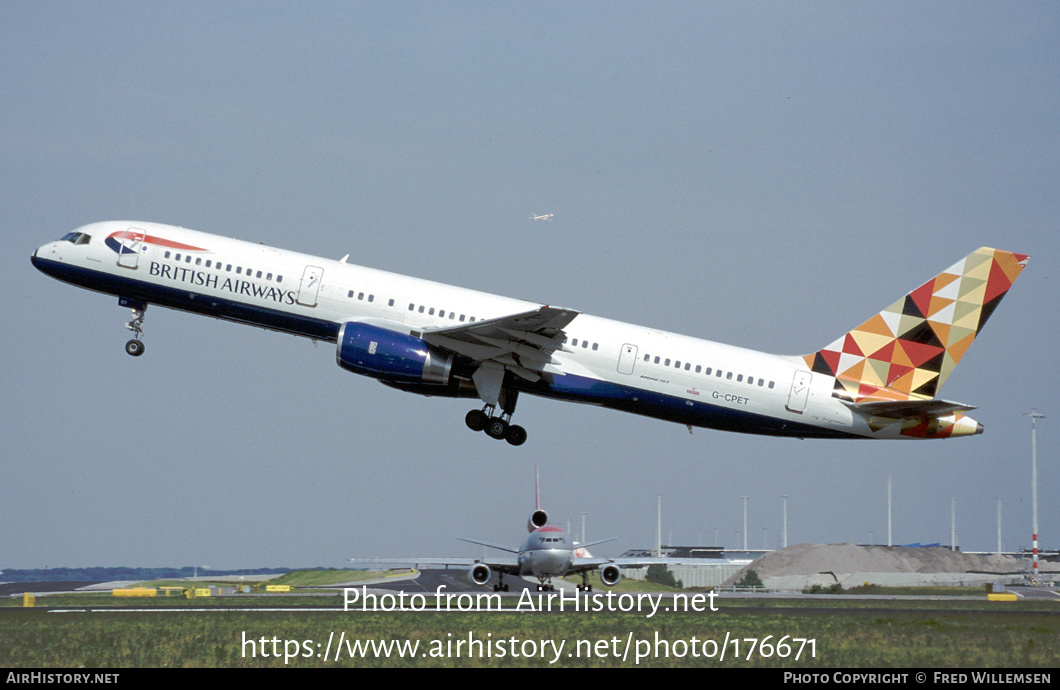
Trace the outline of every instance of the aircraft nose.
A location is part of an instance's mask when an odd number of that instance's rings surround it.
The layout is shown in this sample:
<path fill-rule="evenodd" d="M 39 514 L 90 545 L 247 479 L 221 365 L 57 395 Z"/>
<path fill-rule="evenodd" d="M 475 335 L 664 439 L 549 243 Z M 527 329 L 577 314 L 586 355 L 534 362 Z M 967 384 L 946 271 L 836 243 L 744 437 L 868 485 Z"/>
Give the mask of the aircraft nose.
<path fill-rule="evenodd" d="M 57 242 L 50 242 L 37 248 L 31 256 L 31 263 L 40 271 L 47 273 L 48 261 L 54 261 L 61 258 L 57 254 Z"/>

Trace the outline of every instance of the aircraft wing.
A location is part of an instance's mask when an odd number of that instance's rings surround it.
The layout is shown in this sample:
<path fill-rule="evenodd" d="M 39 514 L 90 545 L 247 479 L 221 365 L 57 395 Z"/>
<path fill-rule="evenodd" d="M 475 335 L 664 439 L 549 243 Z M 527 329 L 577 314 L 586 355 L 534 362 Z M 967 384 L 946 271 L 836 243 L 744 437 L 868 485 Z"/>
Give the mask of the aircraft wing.
<path fill-rule="evenodd" d="M 605 565 L 614 565 L 620 568 L 636 568 L 647 567 L 656 563 L 672 563 L 672 560 L 657 558 L 603 558 L 592 557 L 588 558 L 575 558 L 567 575 L 579 574 L 583 572 L 596 570 Z"/>
<path fill-rule="evenodd" d="M 459 540 L 474 544 L 496 549 L 512 553 L 518 553 L 518 550 L 504 545 L 458 537 Z"/>
<path fill-rule="evenodd" d="M 931 417 L 972 410 L 974 406 L 938 399 L 928 399 L 924 400 L 909 400 L 866 402 L 857 403 L 848 401 L 843 401 L 849 408 L 861 415 L 897 419 L 922 416 Z"/>
<path fill-rule="evenodd" d="M 460 567 L 469 568 L 478 563 L 483 563 L 489 566 L 492 570 L 506 574 L 518 575 L 518 564 L 515 558 L 507 558 L 503 557 L 496 559 L 431 557 L 416 558 L 412 557 L 398 557 L 396 558 L 350 558 L 349 562 L 372 568 L 388 568 L 393 566 L 410 567 Z"/>
<path fill-rule="evenodd" d="M 546 305 L 527 312 L 446 328 L 425 331 L 416 335 L 431 345 L 455 353 L 484 364 L 493 363 L 510 371 L 529 381 L 539 381 L 544 366 L 551 360 L 552 353 L 563 348 L 565 338 L 563 330 L 580 312 Z"/>

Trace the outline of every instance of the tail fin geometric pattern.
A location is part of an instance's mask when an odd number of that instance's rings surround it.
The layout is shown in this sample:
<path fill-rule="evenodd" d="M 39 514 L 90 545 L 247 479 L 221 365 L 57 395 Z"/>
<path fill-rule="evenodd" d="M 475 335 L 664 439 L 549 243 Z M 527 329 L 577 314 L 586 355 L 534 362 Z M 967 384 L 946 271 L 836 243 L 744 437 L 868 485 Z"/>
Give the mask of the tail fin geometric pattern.
<path fill-rule="evenodd" d="M 804 358 L 811 371 L 836 377 L 833 396 L 854 402 L 934 398 L 1029 260 L 1029 256 L 988 248 L 981 248 L 823 349 Z"/>

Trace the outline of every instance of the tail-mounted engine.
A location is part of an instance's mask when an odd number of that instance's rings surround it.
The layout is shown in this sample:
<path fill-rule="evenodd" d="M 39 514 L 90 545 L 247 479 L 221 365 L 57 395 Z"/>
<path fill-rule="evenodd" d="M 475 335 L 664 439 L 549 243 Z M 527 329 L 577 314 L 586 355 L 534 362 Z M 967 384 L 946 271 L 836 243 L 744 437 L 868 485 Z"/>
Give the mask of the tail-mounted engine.
<path fill-rule="evenodd" d="M 449 383 L 452 366 L 452 357 L 434 350 L 424 341 L 410 335 L 363 323 L 347 322 L 340 328 L 337 349 L 337 362 L 340 367 L 352 372 L 373 377 L 389 383 L 432 384 L 445 385 Z"/>
<path fill-rule="evenodd" d="M 614 586 L 620 581 L 621 577 L 620 569 L 615 564 L 607 564 L 600 567 L 600 575 L 602 583 L 607 586 Z"/>
<path fill-rule="evenodd" d="M 492 574 L 490 567 L 484 563 L 476 563 L 469 568 L 468 574 L 468 578 L 471 583 L 478 585 L 484 585 L 488 583 Z"/>
<path fill-rule="evenodd" d="M 527 525 L 528 532 L 532 532 L 548 524 L 548 514 L 543 510 L 539 508 L 530 515 Z"/>

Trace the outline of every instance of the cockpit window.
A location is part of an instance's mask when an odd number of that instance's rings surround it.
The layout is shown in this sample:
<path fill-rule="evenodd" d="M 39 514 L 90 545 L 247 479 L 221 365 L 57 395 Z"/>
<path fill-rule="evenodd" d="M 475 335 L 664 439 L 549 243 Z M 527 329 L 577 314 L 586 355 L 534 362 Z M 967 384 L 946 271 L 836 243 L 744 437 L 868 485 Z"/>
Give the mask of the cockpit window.
<path fill-rule="evenodd" d="M 71 232 L 61 238 L 61 241 L 70 241 L 72 244 L 79 245 L 89 244 L 91 240 L 91 236 L 80 232 Z"/>

